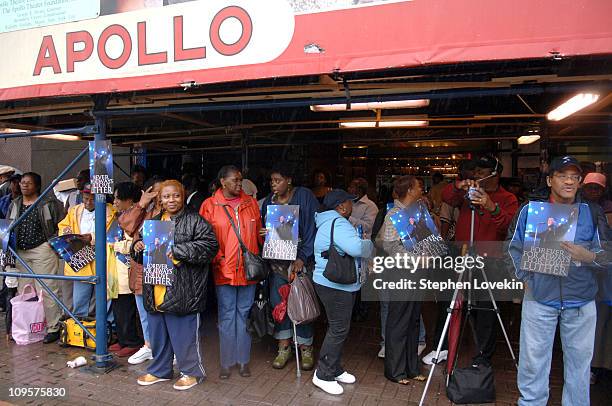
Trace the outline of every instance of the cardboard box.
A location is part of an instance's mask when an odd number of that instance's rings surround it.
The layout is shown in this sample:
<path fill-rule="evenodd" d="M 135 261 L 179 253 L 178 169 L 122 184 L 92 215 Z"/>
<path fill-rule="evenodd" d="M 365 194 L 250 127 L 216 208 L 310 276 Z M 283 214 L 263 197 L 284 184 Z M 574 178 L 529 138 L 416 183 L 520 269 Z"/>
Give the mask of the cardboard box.
<path fill-rule="evenodd" d="M 55 190 L 58 192 L 62 192 L 72 190 L 77 188 L 77 180 L 78 179 L 74 178 L 73 179 L 69 179 L 61 181 L 55 186 Z"/>

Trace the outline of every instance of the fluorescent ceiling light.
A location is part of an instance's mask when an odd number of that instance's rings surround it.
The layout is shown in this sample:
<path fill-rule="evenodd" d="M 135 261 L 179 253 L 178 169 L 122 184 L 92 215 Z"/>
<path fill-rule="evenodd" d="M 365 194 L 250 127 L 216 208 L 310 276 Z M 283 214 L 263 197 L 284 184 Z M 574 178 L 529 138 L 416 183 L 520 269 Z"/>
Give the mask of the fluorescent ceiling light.
<path fill-rule="evenodd" d="M 425 120 L 398 120 L 394 121 L 382 121 L 378 122 L 374 121 L 360 121 L 342 122 L 339 124 L 340 128 L 377 128 L 375 127 L 384 128 L 413 127 L 421 127 L 426 126 L 430 123 Z"/>
<path fill-rule="evenodd" d="M 593 93 L 579 93 L 548 113 L 547 118 L 552 121 L 559 121 L 579 111 L 596 102 L 599 98 L 599 94 Z"/>
<path fill-rule="evenodd" d="M 80 136 L 64 134 L 48 134 L 50 135 L 45 135 L 35 136 L 35 138 L 40 138 L 57 140 L 68 141 L 77 141 L 82 140 Z"/>
<path fill-rule="evenodd" d="M 526 135 L 524 136 L 520 136 L 517 140 L 519 145 L 526 145 L 531 144 L 539 140 L 540 139 L 540 135 Z"/>
<path fill-rule="evenodd" d="M 350 103 L 350 111 L 376 110 L 379 109 L 391 109 L 412 108 L 427 107 L 431 101 L 427 99 L 418 99 L 416 100 L 410 100 L 394 101 L 380 102 L 358 103 Z M 309 106 L 311 110 L 316 112 L 327 111 L 347 111 L 347 106 L 346 102 L 341 104 L 313 105 Z"/>

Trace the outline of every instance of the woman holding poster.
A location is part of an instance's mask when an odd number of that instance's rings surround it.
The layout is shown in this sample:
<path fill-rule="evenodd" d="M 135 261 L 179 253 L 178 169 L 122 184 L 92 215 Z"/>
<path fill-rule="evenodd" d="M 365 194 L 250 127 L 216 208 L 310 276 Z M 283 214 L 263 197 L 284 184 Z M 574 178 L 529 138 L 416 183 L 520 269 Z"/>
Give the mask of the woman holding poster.
<path fill-rule="evenodd" d="M 239 241 L 240 238 L 246 247 L 254 254 L 259 254 L 261 239 L 258 234 L 261 227 L 261 219 L 257 201 L 242 190 L 242 175 L 239 169 L 232 165 L 221 167 L 218 176 L 220 187 L 213 195 L 204 202 L 199 213 L 211 223 L 219 243 L 219 251 L 213 262 L 213 267 L 218 303 L 220 349 L 220 379 L 229 379 L 231 367 L 238 364 L 240 376 L 250 377 L 250 370 L 248 364 L 250 360 L 251 338 L 246 325 L 249 312 L 254 302 L 256 282 L 246 281 L 243 258 Z M 232 222 L 236 225 L 237 232 L 233 229 Z"/>
<path fill-rule="evenodd" d="M 143 284 L 143 295 L 145 307 L 149 313 L 148 321 L 153 353 L 153 359 L 148 369 L 148 374 L 138 377 L 138 384 L 146 386 L 171 379 L 173 375 L 173 359 L 175 355 L 181 376 L 173 386 L 177 390 L 187 390 L 201 382 L 205 376 L 201 355 L 199 338 L 200 312 L 204 311 L 209 265 L 218 250 L 218 245 L 211 225 L 194 211 L 184 207 L 185 193 L 183 187 L 178 181 L 170 180 L 162 183 L 160 193 L 163 212 L 154 219 L 174 222 L 174 241 L 167 255 L 174 265 L 174 279 L 171 286 Z"/>
<path fill-rule="evenodd" d="M 421 303 L 418 297 L 410 297 L 393 295 L 389 304 L 389 309 L 386 323 L 385 342 L 384 374 L 387 379 L 405 385 L 410 384 L 410 380 L 423 381 L 427 378 L 419 372 L 418 357 L 419 325 L 421 309 Z M 394 181 L 393 192 L 399 198 L 394 201 L 394 206 L 387 214 L 383 225 L 376 239 L 376 245 L 383 250 L 387 256 L 392 257 L 408 253 L 392 220 L 392 216 L 415 203 L 422 198 L 423 190 L 417 179 L 412 176 L 403 176 Z M 407 275 L 399 270 L 396 274 Z"/>
<path fill-rule="evenodd" d="M 267 259 L 272 271 L 269 279 L 270 285 L 270 298 L 272 309 L 282 301 L 278 289 L 282 286 L 293 280 L 295 273 L 303 269 L 312 272 L 314 265 L 314 243 L 316 232 L 314 216 L 319 204 L 313 192 L 305 187 L 295 187 L 293 169 L 285 165 L 279 165 L 272 169 L 270 176 L 271 193 L 264 201 L 262 207 L 262 215 L 265 224 L 269 223 L 267 219 L 268 207 L 275 205 L 295 205 L 299 206 L 297 256 L 296 260 Z M 290 341 L 293 336 L 293 330 L 291 321 L 286 315 L 282 323 L 275 322 L 274 336 L 278 341 L 278 353 L 271 366 L 277 369 L 282 369 L 292 357 L 292 349 Z M 301 366 L 303 370 L 311 370 L 314 365 L 312 346 L 313 340 L 313 330 L 311 324 L 299 324 L 297 328 L 297 339 L 301 355 Z M 264 235 L 271 231 L 266 227 L 260 234 Z"/>

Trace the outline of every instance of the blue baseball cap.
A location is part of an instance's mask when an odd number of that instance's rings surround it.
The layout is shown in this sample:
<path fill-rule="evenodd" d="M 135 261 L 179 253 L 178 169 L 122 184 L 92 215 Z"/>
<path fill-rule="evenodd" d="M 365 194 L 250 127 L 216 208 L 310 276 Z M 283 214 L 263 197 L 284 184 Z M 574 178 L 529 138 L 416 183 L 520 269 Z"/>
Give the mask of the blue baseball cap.
<path fill-rule="evenodd" d="M 323 200 L 323 205 L 326 210 L 333 210 L 339 205 L 347 201 L 355 201 L 357 198 L 357 196 L 351 194 L 341 189 L 333 189 L 326 194 Z"/>
<path fill-rule="evenodd" d="M 582 169 L 579 162 L 575 157 L 571 156 L 564 156 L 562 157 L 558 157 L 553 159 L 550 164 L 549 169 L 549 175 L 553 175 L 555 172 L 560 171 L 565 168 L 569 166 L 574 166 L 578 171 L 578 172 L 582 173 Z"/>

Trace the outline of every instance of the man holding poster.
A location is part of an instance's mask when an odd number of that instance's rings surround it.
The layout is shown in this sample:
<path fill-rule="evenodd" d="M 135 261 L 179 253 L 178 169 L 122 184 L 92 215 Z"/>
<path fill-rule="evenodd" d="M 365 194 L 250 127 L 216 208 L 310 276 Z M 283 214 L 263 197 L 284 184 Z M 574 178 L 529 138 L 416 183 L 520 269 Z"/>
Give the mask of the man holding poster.
<path fill-rule="evenodd" d="M 596 271 L 605 269 L 610 263 L 610 252 L 603 249 L 600 236 L 604 236 L 606 225 L 601 209 L 598 205 L 583 203 L 577 193 L 582 171 L 578 161 L 574 157 L 566 156 L 552 160 L 547 178 L 548 195 L 533 199 L 522 207 L 509 230 L 509 252 L 517 277 L 525 283 L 525 295 L 522 307 L 518 385 L 520 393 L 519 405 L 541 405 L 547 403 L 549 390 L 548 383 L 556 328 L 559 323 L 563 348 L 564 376 L 572 378 L 564 381 L 562 405 L 590 405 L 590 367 L 593 351 L 596 322 L 595 297 L 597 293 Z M 571 259 L 566 276 L 525 271 L 521 259 L 525 250 L 531 249 L 533 244 L 526 241 L 529 237 L 528 224 L 528 212 L 537 201 L 550 203 L 552 207 L 574 205 L 578 206 L 577 224 L 573 241 L 561 241 L 559 246 L 568 253 Z"/>

